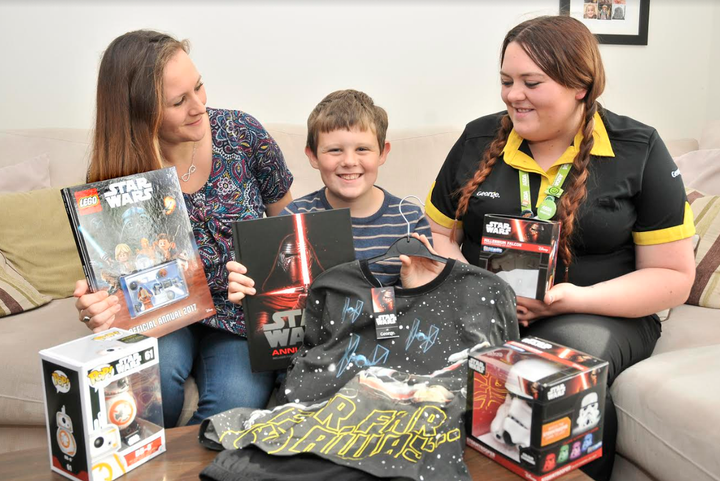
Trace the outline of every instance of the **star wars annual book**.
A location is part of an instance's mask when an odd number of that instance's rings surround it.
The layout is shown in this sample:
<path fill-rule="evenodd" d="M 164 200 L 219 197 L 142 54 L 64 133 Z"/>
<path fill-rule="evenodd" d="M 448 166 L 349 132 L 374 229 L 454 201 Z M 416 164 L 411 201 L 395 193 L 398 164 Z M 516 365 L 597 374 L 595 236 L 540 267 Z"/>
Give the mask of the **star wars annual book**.
<path fill-rule="evenodd" d="M 302 316 L 309 287 L 317 276 L 329 268 L 355 259 L 351 221 L 349 209 L 335 209 L 326 211 L 290 215 L 237 222 L 233 224 L 233 238 L 237 260 L 246 266 L 248 274 L 255 282 L 256 294 L 242 299 L 250 351 L 251 365 L 253 372 L 285 369 L 303 341 L 304 327 Z"/>
<path fill-rule="evenodd" d="M 121 309 L 115 316 L 114 327 L 158 337 L 215 314 L 215 310 L 175 169 L 171 167 L 159 170 L 93 183 L 64 188 L 61 192 L 88 284 L 91 291 L 105 290 L 119 298 Z"/>

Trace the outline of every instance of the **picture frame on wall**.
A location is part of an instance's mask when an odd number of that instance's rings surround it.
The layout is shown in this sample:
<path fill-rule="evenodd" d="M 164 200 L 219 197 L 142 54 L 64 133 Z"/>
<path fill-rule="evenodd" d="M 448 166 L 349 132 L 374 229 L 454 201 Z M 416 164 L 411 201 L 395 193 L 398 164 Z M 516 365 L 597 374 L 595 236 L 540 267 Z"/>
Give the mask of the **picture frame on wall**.
<path fill-rule="evenodd" d="M 648 45 L 649 0 L 559 0 L 560 14 L 574 17 L 583 22 L 597 38 L 600 44 L 629 45 Z"/>

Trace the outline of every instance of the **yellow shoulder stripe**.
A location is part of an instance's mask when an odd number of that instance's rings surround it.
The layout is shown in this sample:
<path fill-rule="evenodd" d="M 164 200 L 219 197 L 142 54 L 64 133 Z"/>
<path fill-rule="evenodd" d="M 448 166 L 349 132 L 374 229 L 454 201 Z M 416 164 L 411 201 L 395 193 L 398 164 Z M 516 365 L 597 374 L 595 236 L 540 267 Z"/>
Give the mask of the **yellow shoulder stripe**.
<path fill-rule="evenodd" d="M 683 224 L 663 229 L 644 232 L 632 232 L 634 243 L 637 245 L 654 245 L 681 240 L 693 236 L 695 232 L 694 218 L 689 203 L 685 202 L 685 207 Z"/>
<path fill-rule="evenodd" d="M 447 216 L 441 212 L 432 204 L 431 200 L 433 189 L 434 191 L 435 183 L 434 181 L 426 200 L 425 207 L 425 214 L 432 220 L 436 223 L 446 228 L 451 229 L 455 223 L 455 219 Z M 462 229 L 462 222 L 458 221 L 457 226 L 458 229 Z"/>

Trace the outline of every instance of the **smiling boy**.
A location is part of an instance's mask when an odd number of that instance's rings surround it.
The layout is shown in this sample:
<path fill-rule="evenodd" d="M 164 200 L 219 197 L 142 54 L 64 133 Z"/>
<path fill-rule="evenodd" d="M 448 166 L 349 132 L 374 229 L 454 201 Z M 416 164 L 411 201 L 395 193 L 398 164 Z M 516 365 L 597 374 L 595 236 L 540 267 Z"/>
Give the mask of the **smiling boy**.
<path fill-rule="evenodd" d="M 385 253 L 395 241 L 408 233 L 408 225 L 401 215 L 399 207 L 401 200 L 375 184 L 379 169 L 386 161 L 391 148 L 390 143 L 385 140 L 388 123 L 387 113 L 365 93 L 349 89 L 334 92 L 325 97 L 314 109 L 308 119 L 308 133 L 305 151 L 312 166 L 319 171 L 325 187 L 298 199 L 285 207 L 284 214 L 306 213 L 339 208 L 350 208 L 356 259 L 364 259 Z M 431 234 L 428 223 L 419 207 L 411 202 L 405 201 L 402 206 L 402 212 L 410 224 L 410 231 L 426 235 L 431 242 Z M 371 264 L 372 272 L 384 286 L 397 283 L 401 265 L 398 258 Z"/>
<path fill-rule="evenodd" d="M 401 215 L 399 207 L 401 200 L 375 184 L 380 166 L 384 164 L 390 151 L 390 143 L 385 140 L 388 123 L 387 113 L 365 93 L 350 89 L 332 92 L 317 105 L 308 118 L 308 133 L 305 151 L 312 166 L 319 171 L 325 187 L 298 199 L 287 206 L 280 215 L 315 212 L 339 208 L 350 208 L 355 255 L 357 259 L 365 259 L 384 254 L 395 241 L 408 234 L 408 222 L 411 231 L 425 236 L 432 243 L 430 227 L 420 207 L 410 202 L 403 202 Z M 246 266 L 232 260 L 228 264 L 228 300 L 239 305 L 247 295 L 255 295 L 254 280 L 248 275 Z M 383 286 L 395 285 L 399 279 L 401 264 L 400 259 L 389 259 L 369 265 L 371 272 Z"/>

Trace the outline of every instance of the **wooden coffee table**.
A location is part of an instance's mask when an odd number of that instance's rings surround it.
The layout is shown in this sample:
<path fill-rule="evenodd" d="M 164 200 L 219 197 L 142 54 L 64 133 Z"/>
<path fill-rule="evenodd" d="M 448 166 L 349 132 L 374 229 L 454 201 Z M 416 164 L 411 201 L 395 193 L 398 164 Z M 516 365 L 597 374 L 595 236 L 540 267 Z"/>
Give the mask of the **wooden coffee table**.
<path fill-rule="evenodd" d="M 197 440 L 198 426 L 187 426 L 166 430 L 167 452 L 128 473 L 119 479 L 123 481 L 197 481 L 199 473 L 213 460 L 217 453 L 201 446 Z M 45 447 L 0 454 L 0 480 L 5 481 L 15 480 L 20 481 L 60 481 L 68 479 L 50 470 L 48 449 Z M 515 481 L 523 479 L 487 458 L 478 452 L 468 447 L 465 452 L 464 459 L 474 481 Z M 556 479 L 563 481 L 586 481 L 591 479 L 578 469 Z"/>

